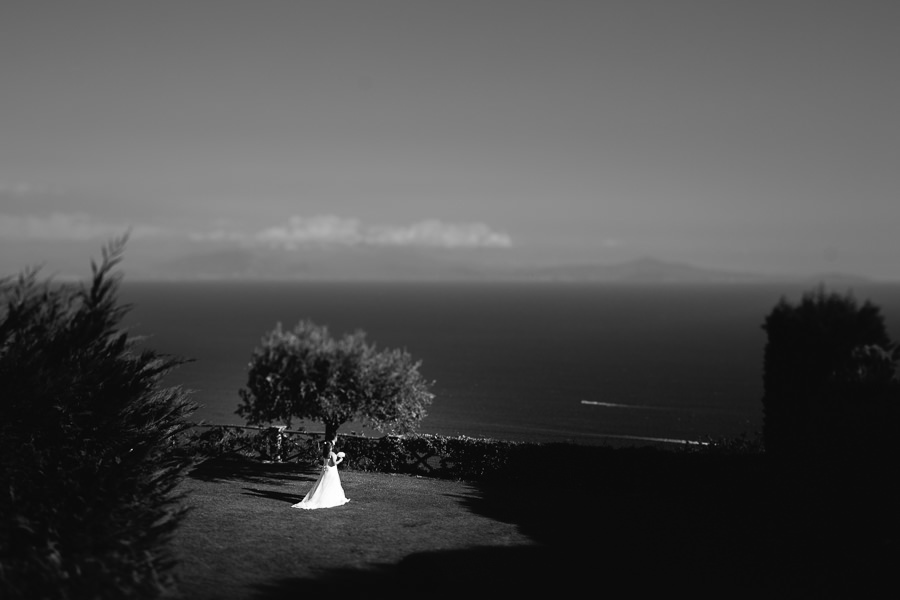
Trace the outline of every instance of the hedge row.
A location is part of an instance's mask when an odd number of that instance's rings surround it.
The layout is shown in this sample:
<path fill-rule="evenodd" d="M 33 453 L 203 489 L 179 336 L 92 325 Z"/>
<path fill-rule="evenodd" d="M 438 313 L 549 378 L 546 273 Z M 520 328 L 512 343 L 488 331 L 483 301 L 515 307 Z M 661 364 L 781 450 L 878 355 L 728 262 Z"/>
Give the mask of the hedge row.
<path fill-rule="evenodd" d="M 526 444 L 491 439 L 429 435 L 408 435 L 371 438 L 358 436 L 339 436 L 337 450 L 347 453 L 342 467 L 359 471 L 399 473 L 456 479 L 476 479 L 497 472 L 506 466 L 513 452 Z M 190 443 L 202 457 L 208 458 L 235 452 L 269 461 L 296 461 L 313 465 L 321 460 L 321 439 L 314 434 L 296 433 L 283 433 L 279 444 L 277 430 L 251 430 L 223 427 L 213 427 L 192 433 Z"/>
<path fill-rule="evenodd" d="M 347 454 L 341 467 L 356 471 L 395 473 L 460 480 L 510 479 L 532 477 L 538 472 L 574 472 L 609 468 L 610 464 L 628 464 L 630 457 L 690 455 L 702 454 L 710 459 L 762 454 L 760 442 L 743 438 L 732 440 L 710 440 L 703 445 L 678 447 L 671 451 L 648 448 L 613 448 L 606 446 L 585 446 L 569 443 L 525 443 L 486 438 L 454 437 L 424 434 L 372 438 L 359 436 L 339 436 L 336 449 Z M 283 432 L 279 447 L 276 429 L 252 430 L 224 427 L 212 427 L 193 432 L 190 443 L 203 458 L 210 458 L 229 453 L 236 453 L 269 461 L 297 462 L 312 465 L 321 461 L 321 436 L 302 432 Z"/>

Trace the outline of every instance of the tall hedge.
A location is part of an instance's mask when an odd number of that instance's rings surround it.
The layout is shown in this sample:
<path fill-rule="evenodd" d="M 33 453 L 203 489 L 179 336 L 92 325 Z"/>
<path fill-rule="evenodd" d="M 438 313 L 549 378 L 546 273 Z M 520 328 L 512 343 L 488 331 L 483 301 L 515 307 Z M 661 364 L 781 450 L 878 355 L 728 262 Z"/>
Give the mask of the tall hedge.
<path fill-rule="evenodd" d="M 34 269 L 3 281 L 0 293 L 0 516 L 0 598 L 152 598 L 172 589 L 170 539 L 185 510 L 173 490 L 192 460 L 177 441 L 195 407 L 182 389 L 160 387 L 161 376 L 184 361 L 138 348 L 137 341 L 121 329 L 121 320 L 130 307 L 117 303 L 120 275 L 112 271 L 122 257 L 124 238 L 105 245 L 101 264 L 91 263 L 93 274 L 89 284 L 69 285 L 39 280 Z"/>
<path fill-rule="evenodd" d="M 880 309 L 869 301 L 859 305 L 851 294 L 828 293 L 821 287 L 804 295 L 797 305 L 782 299 L 765 319 L 763 327 L 768 336 L 764 351 L 764 435 L 766 451 L 774 455 L 791 454 L 823 444 L 840 444 L 846 436 L 847 418 L 858 419 L 871 412 L 873 397 L 892 393 L 893 363 L 890 357 L 891 344 Z M 873 368 L 885 354 L 890 360 L 881 365 L 882 375 L 876 377 Z"/>

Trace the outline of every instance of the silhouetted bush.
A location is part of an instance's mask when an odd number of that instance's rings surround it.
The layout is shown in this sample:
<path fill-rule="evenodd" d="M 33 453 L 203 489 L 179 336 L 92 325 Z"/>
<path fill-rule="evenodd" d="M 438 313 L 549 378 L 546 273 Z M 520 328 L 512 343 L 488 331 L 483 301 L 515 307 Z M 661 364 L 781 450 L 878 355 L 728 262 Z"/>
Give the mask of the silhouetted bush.
<path fill-rule="evenodd" d="M 867 301 L 860 306 L 850 294 L 842 296 L 819 289 L 814 292 L 805 294 L 799 304 L 793 305 L 782 299 L 766 318 L 763 327 L 768 337 L 764 352 L 764 436 L 766 452 L 776 456 L 796 456 L 803 453 L 845 454 L 865 449 L 872 442 L 884 436 L 896 443 L 886 426 L 896 423 L 898 398 L 895 371 L 896 353 L 888 337 L 883 318 L 878 307 Z"/>
<path fill-rule="evenodd" d="M 180 388 L 160 388 L 160 378 L 183 361 L 136 348 L 136 341 L 118 327 L 129 307 L 116 303 L 120 276 L 110 272 L 121 259 L 124 237 L 104 247 L 101 265 L 92 262 L 93 277 L 88 285 L 63 285 L 39 280 L 33 269 L 3 282 L 0 292 L 0 543 L 0 595 L 4 598 L 150 598 L 172 589 L 170 539 L 185 510 L 173 490 L 192 460 L 177 440 L 195 406 Z"/>

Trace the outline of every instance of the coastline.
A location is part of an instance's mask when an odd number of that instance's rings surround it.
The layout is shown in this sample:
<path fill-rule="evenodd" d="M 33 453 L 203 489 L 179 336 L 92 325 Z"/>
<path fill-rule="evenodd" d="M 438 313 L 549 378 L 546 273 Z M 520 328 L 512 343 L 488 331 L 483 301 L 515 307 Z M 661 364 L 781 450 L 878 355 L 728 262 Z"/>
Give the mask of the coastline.
<path fill-rule="evenodd" d="M 234 411 L 239 403 L 238 390 L 246 384 L 247 364 L 262 335 L 279 322 L 288 327 L 302 318 L 325 324 L 336 333 L 363 329 L 379 347 L 406 348 L 422 365 L 422 373 L 434 383 L 435 400 L 419 430 L 425 433 L 543 442 L 564 440 L 593 445 L 630 439 L 610 436 L 697 441 L 754 434 L 761 429 L 762 354 L 765 337 L 759 323 L 784 290 L 767 286 L 744 288 L 668 288 L 509 286 L 242 285 L 136 284 L 123 287 L 123 298 L 135 305 L 124 324 L 156 351 L 193 360 L 166 376 L 165 383 L 195 390 L 194 399 L 205 406 L 197 417 L 216 423 L 241 423 Z"/>

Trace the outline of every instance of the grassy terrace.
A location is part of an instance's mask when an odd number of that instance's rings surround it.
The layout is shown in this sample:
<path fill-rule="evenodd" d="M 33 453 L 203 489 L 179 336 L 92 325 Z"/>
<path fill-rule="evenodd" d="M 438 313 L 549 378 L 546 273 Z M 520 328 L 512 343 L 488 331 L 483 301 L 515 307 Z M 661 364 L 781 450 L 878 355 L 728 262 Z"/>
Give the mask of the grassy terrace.
<path fill-rule="evenodd" d="M 762 454 L 689 453 L 648 448 L 597 448 L 592 450 L 572 448 L 567 461 L 551 456 L 498 481 L 460 482 L 413 476 L 341 470 L 349 505 L 311 512 L 291 509 L 315 481 L 317 469 L 299 464 L 268 464 L 234 454 L 203 463 L 181 486 L 193 508 L 177 534 L 176 548 L 182 561 L 178 571 L 184 598 L 300 598 L 322 593 L 373 596 L 480 597 L 486 593 L 563 592 L 584 589 L 599 594 L 609 591 L 741 596 L 768 592 L 855 595 L 866 586 L 897 586 L 893 574 L 898 556 L 895 507 L 852 484 L 773 475 Z"/>

